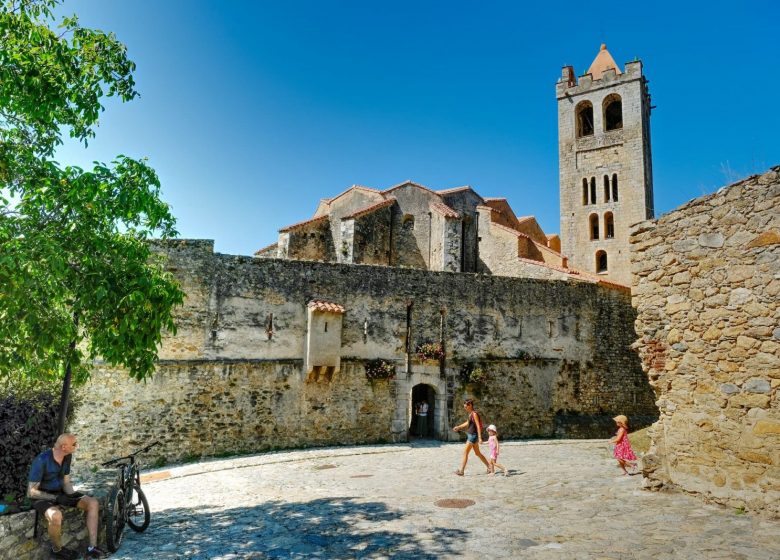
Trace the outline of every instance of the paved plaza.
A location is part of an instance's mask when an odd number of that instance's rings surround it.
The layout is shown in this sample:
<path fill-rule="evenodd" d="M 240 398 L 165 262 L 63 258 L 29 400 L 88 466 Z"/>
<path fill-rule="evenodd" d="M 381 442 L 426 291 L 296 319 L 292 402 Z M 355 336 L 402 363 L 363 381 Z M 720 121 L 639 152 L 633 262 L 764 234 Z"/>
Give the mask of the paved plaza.
<path fill-rule="evenodd" d="M 621 559 L 780 559 L 780 522 L 740 513 L 681 493 L 653 493 L 641 490 L 641 476 L 620 476 L 604 442 L 584 441 L 504 442 L 500 461 L 510 468 L 510 476 L 488 476 L 480 462 L 472 456 L 464 478 L 452 474 L 461 459 L 463 445 L 435 442 L 283 452 L 201 463 L 149 472 L 144 486 L 152 508 L 152 524 L 143 535 L 127 531 L 120 551 L 111 557 L 116 560 L 313 558 L 332 559 L 363 558 L 423 559 L 436 558 Z M 464 504 L 451 500 L 471 500 L 474 504 L 463 508 L 441 507 Z"/>

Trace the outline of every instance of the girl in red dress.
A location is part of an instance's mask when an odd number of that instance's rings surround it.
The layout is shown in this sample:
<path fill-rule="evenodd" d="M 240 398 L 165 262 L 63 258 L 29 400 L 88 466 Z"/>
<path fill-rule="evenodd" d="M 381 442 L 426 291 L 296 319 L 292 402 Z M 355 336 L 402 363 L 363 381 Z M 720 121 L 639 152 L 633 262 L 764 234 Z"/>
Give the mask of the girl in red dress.
<path fill-rule="evenodd" d="M 618 428 L 616 435 L 609 442 L 615 444 L 613 455 L 617 460 L 625 476 L 629 474 L 626 468 L 628 465 L 633 466 L 637 459 L 631 447 L 628 436 L 628 418 L 624 415 L 619 415 L 613 418 Z"/>

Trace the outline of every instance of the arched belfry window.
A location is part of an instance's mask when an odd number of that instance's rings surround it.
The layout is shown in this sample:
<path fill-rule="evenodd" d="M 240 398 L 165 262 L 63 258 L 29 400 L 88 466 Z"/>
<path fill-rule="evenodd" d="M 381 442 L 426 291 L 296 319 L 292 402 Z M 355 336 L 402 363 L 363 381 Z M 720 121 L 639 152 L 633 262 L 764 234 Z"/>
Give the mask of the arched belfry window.
<path fill-rule="evenodd" d="M 585 136 L 589 136 L 594 134 L 593 105 L 588 101 L 584 101 L 577 105 L 575 113 L 576 117 L 576 137 L 579 138 Z"/>
<path fill-rule="evenodd" d="M 590 184 L 590 200 L 591 204 L 596 204 L 596 181 L 595 177 L 591 177 Z"/>
<path fill-rule="evenodd" d="M 599 240 L 599 220 L 597 214 L 591 214 L 589 217 L 589 222 L 590 240 Z"/>
<path fill-rule="evenodd" d="M 610 188 L 609 177 L 608 175 L 604 175 L 603 179 L 604 189 L 604 201 L 609 203 L 610 199 Z"/>
<path fill-rule="evenodd" d="M 587 205 L 589 196 L 588 193 L 588 183 L 587 178 L 583 178 L 582 181 L 582 190 L 583 196 L 582 194 L 583 205 Z"/>
<path fill-rule="evenodd" d="M 596 272 L 608 272 L 608 266 L 607 253 L 602 250 L 596 252 Z"/>
<path fill-rule="evenodd" d="M 612 212 L 606 212 L 604 218 L 604 222 L 605 238 L 610 239 L 614 238 L 614 218 Z"/>
<path fill-rule="evenodd" d="M 622 110 L 622 101 L 619 95 L 613 93 L 606 97 L 603 102 L 603 117 L 604 127 L 606 131 L 621 129 L 623 127 Z"/>
<path fill-rule="evenodd" d="M 617 174 L 613 174 L 612 177 L 612 198 L 614 202 L 618 202 L 618 178 Z"/>

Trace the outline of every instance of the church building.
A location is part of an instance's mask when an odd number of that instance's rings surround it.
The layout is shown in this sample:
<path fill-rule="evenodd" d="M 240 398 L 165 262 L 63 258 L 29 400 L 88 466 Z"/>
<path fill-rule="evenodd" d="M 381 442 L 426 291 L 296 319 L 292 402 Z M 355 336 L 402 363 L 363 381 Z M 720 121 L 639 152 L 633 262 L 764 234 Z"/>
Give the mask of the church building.
<path fill-rule="evenodd" d="M 594 282 L 614 288 L 628 289 L 630 285 L 629 226 L 653 216 L 652 175 L 649 126 L 650 98 L 640 61 L 627 63 L 624 73 L 618 68 L 604 44 L 585 75 L 576 80 L 572 66 L 566 66 L 557 85 L 560 159 L 561 236 L 545 234 L 533 216 L 517 217 L 505 198 L 484 198 L 469 186 L 436 191 L 409 180 L 383 190 L 355 185 L 335 197 L 321 200 L 312 218 L 280 229 L 277 243 L 256 251 L 255 257 L 413 268 L 432 271 L 468 272 L 517 277 Z"/>

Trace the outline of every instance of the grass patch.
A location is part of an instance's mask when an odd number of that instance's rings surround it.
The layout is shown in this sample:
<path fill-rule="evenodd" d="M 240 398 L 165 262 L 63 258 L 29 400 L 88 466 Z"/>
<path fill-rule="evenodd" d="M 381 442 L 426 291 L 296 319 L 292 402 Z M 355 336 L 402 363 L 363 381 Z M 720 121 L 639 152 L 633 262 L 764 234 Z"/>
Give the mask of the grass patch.
<path fill-rule="evenodd" d="M 651 441 L 648 432 L 650 428 L 646 428 L 629 434 L 629 440 L 633 450 L 638 453 L 647 453 L 649 450 Z"/>

